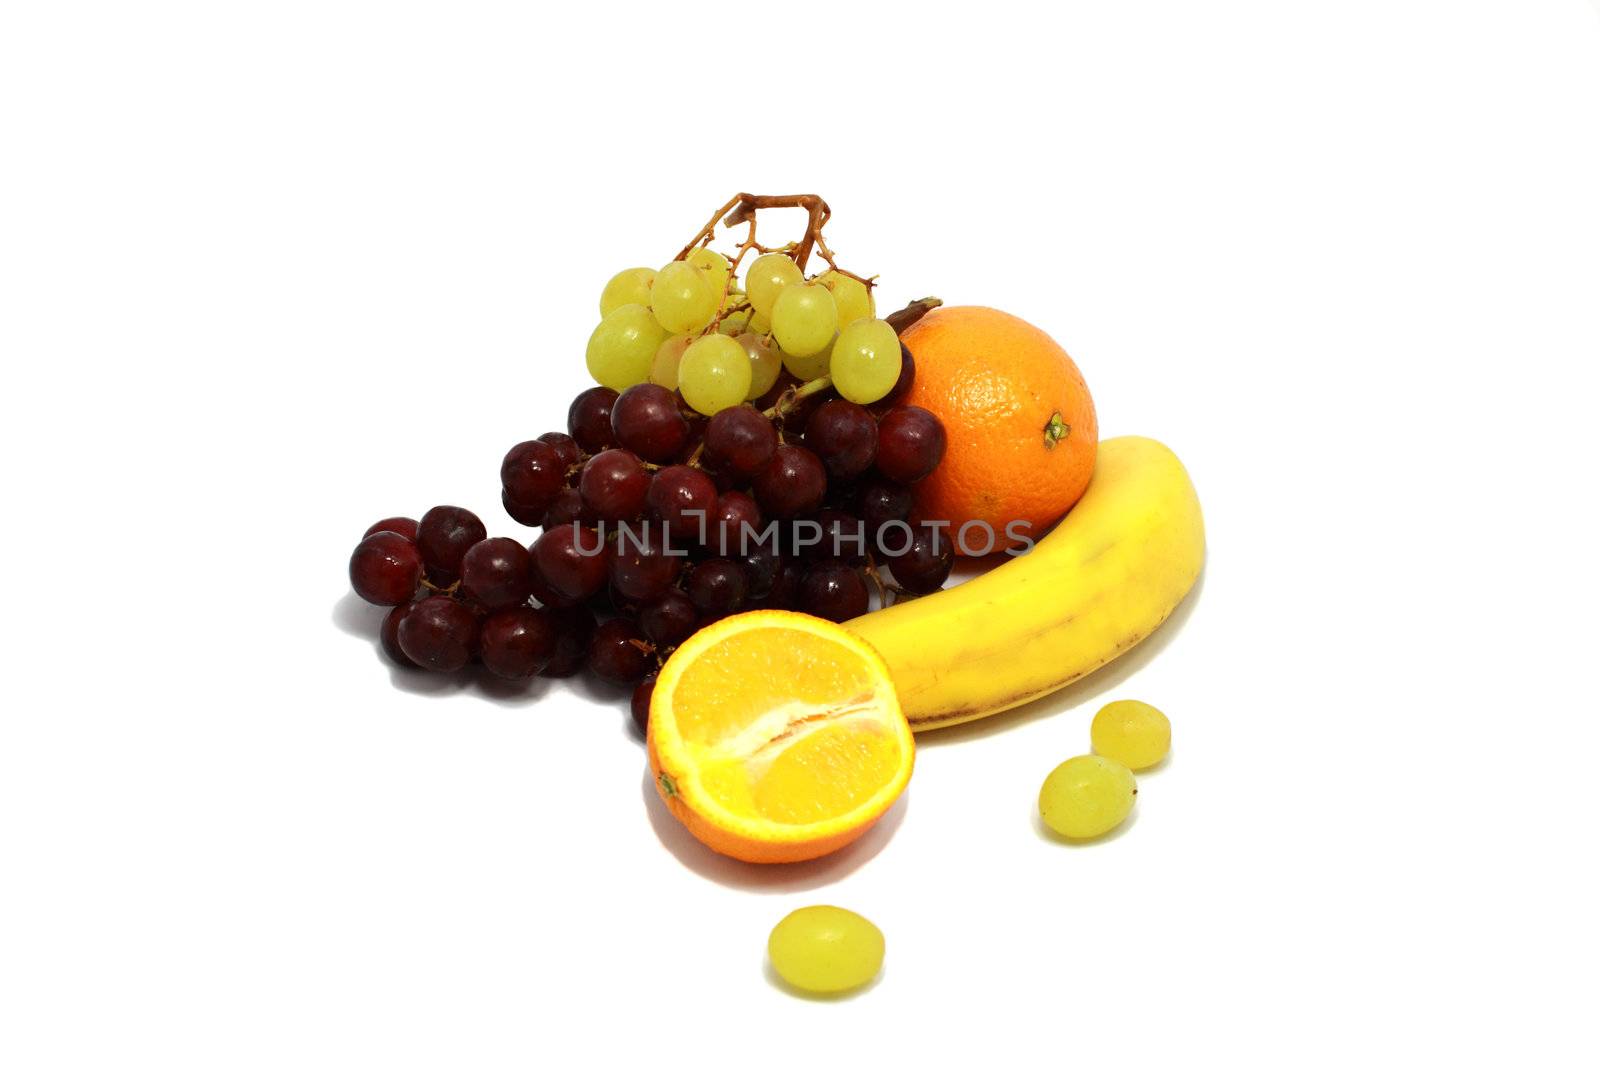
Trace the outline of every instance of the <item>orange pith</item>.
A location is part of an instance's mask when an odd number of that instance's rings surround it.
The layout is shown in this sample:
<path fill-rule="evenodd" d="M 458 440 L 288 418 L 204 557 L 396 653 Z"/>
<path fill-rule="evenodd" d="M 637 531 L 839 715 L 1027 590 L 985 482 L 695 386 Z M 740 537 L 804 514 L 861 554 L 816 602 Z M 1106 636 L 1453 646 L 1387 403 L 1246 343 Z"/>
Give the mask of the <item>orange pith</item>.
<path fill-rule="evenodd" d="M 697 633 L 673 654 L 658 677 L 652 700 L 647 750 L 659 794 L 689 831 L 719 852 L 753 862 L 786 862 L 822 856 L 856 839 L 893 803 L 910 777 L 914 746 L 882 659 L 866 644 L 832 623 L 797 613 L 760 610 L 730 617 Z"/>
<path fill-rule="evenodd" d="M 917 518 L 950 521 L 952 536 L 967 522 L 987 523 L 995 532 L 994 552 L 1007 547 L 1007 524 L 1017 521 L 1019 531 L 1035 540 L 1082 495 L 1092 475 L 1099 436 L 1093 401 L 1075 362 L 1047 334 L 1023 320 L 992 308 L 964 306 L 935 309 L 901 334 L 916 361 L 916 376 L 905 402 L 928 409 L 943 422 L 948 449 L 939 467 L 915 487 Z M 959 554 L 982 555 L 987 538 L 976 528 L 955 543 Z"/>

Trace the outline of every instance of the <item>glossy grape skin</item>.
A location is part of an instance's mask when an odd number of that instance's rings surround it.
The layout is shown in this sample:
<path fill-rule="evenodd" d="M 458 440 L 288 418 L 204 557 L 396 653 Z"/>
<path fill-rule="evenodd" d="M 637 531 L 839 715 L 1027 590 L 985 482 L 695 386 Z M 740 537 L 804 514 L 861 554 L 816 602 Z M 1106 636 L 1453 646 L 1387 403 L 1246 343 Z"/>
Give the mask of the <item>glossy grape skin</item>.
<path fill-rule="evenodd" d="M 631 620 L 619 617 L 607 620 L 598 626 L 590 640 L 586 660 L 589 670 L 602 680 L 621 686 L 633 686 L 654 667 L 654 657 L 647 649 L 648 644 L 638 626 Z"/>
<path fill-rule="evenodd" d="M 902 401 L 909 392 L 915 380 L 916 369 L 914 357 L 908 347 L 900 343 L 901 367 L 899 375 L 893 387 L 885 397 L 868 407 L 876 414 L 883 414 Z"/>
<path fill-rule="evenodd" d="M 700 270 L 706 282 L 719 301 L 726 290 L 731 273 L 731 266 L 727 258 L 709 247 L 701 247 L 693 250 L 685 257 L 684 261 Z"/>
<path fill-rule="evenodd" d="M 816 515 L 816 520 L 821 527 L 821 539 L 814 548 L 812 554 L 814 558 L 836 559 L 848 563 L 860 563 L 871 548 L 864 521 L 858 517 L 838 509 L 825 508 Z"/>
<path fill-rule="evenodd" d="M 535 507 L 526 507 L 516 502 L 504 488 L 501 492 L 502 505 L 508 516 L 521 525 L 530 526 L 539 526 L 545 523 L 548 513 L 548 509 Z"/>
<path fill-rule="evenodd" d="M 551 431 L 539 435 L 537 440 L 546 444 L 555 450 L 564 470 L 579 462 L 583 457 L 582 452 L 577 442 L 571 435 L 557 431 Z"/>
<path fill-rule="evenodd" d="M 462 558 L 470 547 L 486 537 L 486 528 L 476 515 L 464 508 L 445 505 L 432 508 L 424 514 L 419 524 L 418 546 L 424 563 L 431 573 L 452 577 L 459 576 Z"/>
<path fill-rule="evenodd" d="M 885 524 L 892 521 L 904 521 L 910 514 L 914 498 L 912 490 L 908 487 L 883 479 L 873 479 L 861 487 L 857 502 L 857 510 L 866 525 L 873 551 L 877 552 L 876 537 L 877 531 Z"/>
<path fill-rule="evenodd" d="M 542 528 L 547 531 L 559 525 L 565 525 L 575 522 L 589 523 L 589 515 L 583 505 L 581 494 L 576 488 L 563 488 L 543 515 Z"/>
<path fill-rule="evenodd" d="M 678 369 L 684 352 L 693 338 L 686 334 L 675 334 L 664 340 L 658 348 L 651 365 L 649 382 L 674 391 L 678 384 Z"/>
<path fill-rule="evenodd" d="M 410 613 L 416 602 L 408 602 L 394 607 L 386 614 L 380 629 L 380 643 L 384 652 L 396 665 L 410 669 L 418 669 L 418 665 L 406 655 L 399 645 L 398 638 L 398 627 Z"/>
<path fill-rule="evenodd" d="M 591 458 L 584 467 L 578 486 L 585 506 L 599 521 L 620 522 L 636 518 L 643 512 L 650 483 L 650 476 L 636 456 L 624 449 L 610 449 Z"/>
<path fill-rule="evenodd" d="M 792 258 L 781 253 L 767 253 L 758 257 L 748 269 L 745 281 L 748 297 L 754 313 L 766 318 L 770 318 L 775 300 L 786 286 L 803 283 L 804 274 Z"/>
<path fill-rule="evenodd" d="M 630 700 L 630 712 L 633 722 L 641 737 L 647 734 L 651 699 L 652 699 L 657 676 L 652 672 L 639 682 L 634 691 Z"/>
<path fill-rule="evenodd" d="M 677 400 L 672 391 L 660 385 L 646 383 L 631 387 L 620 394 L 612 409 L 611 416 L 613 434 L 620 447 L 631 451 L 647 462 L 658 463 L 670 462 L 679 452 L 689 435 L 689 423 L 678 410 Z"/>
<path fill-rule="evenodd" d="M 818 283 L 828 288 L 834 296 L 838 311 L 839 324 L 841 329 L 862 318 L 872 318 L 875 314 L 875 300 L 866 284 L 836 270 L 828 270 L 818 277 Z"/>
<path fill-rule="evenodd" d="M 761 531 L 762 518 L 758 505 L 748 494 L 735 490 L 730 490 L 719 495 L 710 516 L 705 548 L 722 556 L 741 555 Z"/>
<path fill-rule="evenodd" d="M 675 465 L 660 469 L 652 479 L 647 492 L 646 504 L 653 519 L 666 524 L 673 537 L 682 543 L 689 544 L 698 541 L 711 522 L 718 498 L 715 484 L 705 473 L 685 465 Z"/>
<path fill-rule="evenodd" d="M 907 405 L 893 409 L 885 415 L 879 423 L 876 468 L 883 475 L 893 481 L 908 485 L 917 482 L 932 472 L 943 458 L 946 447 L 946 435 L 941 422 L 930 412 L 920 407 Z"/>
<path fill-rule="evenodd" d="M 1067 760 L 1051 771 L 1040 788 L 1039 809 L 1042 821 L 1052 830 L 1066 838 L 1080 840 L 1101 836 L 1123 822 L 1134 808 L 1137 786 L 1132 772 L 1120 763 L 1097 755 L 1080 755 Z"/>
<path fill-rule="evenodd" d="M 752 480 L 754 495 L 764 515 L 778 519 L 793 518 L 814 511 L 822 501 L 827 489 L 827 476 L 822 462 L 809 450 L 796 446 L 783 444 L 776 449 L 772 459 Z"/>
<path fill-rule="evenodd" d="M 878 422 L 865 408 L 848 400 L 832 399 L 819 406 L 807 420 L 804 438 L 805 445 L 822 460 L 831 479 L 849 480 L 872 467 L 878 451 Z"/>
<path fill-rule="evenodd" d="M 540 440 L 529 440 L 513 446 L 503 458 L 500 474 L 505 499 L 517 505 L 524 514 L 542 513 L 564 486 L 568 464 L 554 446 Z"/>
<path fill-rule="evenodd" d="M 742 404 L 747 397 L 753 376 L 750 360 L 744 348 L 736 340 L 720 334 L 711 334 L 694 340 L 685 351 L 679 365 L 678 387 L 681 394 L 694 410 L 705 416 L 711 416 L 726 408 Z"/>
<path fill-rule="evenodd" d="M 812 283 L 785 286 L 779 293 L 772 308 L 772 323 L 774 336 L 783 352 L 794 357 L 812 357 L 824 352 L 829 348 L 839 327 L 838 310 L 832 293 L 826 287 Z"/>
<path fill-rule="evenodd" d="M 668 553 L 666 541 L 659 524 L 645 523 L 621 528 L 609 554 L 608 573 L 612 588 L 629 601 L 648 603 L 666 594 L 677 577 L 682 557 Z"/>
<path fill-rule="evenodd" d="M 522 605 L 504 608 L 489 615 L 481 624 L 479 643 L 480 658 L 485 668 L 497 676 L 513 680 L 529 678 L 540 672 L 550 660 L 557 643 L 556 623 L 548 610 Z"/>
<path fill-rule="evenodd" d="M 771 543 L 763 543 L 760 547 L 753 546 L 751 551 L 742 554 L 737 558 L 746 573 L 749 599 L 768 598 L 785 566 L 784 558 Z"/>
<path fill-rule="evenodd" d="M 528 550 L 518 541 L 504 537 L 487 539 L 472 546 L 463 558 L 461 577 L 461 592 L 483 608 L 491 611 L 525 602 L 532 592 L 532 560 Z"/>
<path fill-rule="evenodd" d="M 626 268 L 613 276 L 604 286 L 599 303 L 599 311 L 602 318 L 623 305 L 630 304 L 648 305 L 650 301 L 650 289 L 657 273 L 654 269 L 646 267 Z"/>
<path fill-rule="evenodd" d="M 614 390 L 601 386 L 596 386 L 579 393 L 569 407 L 567 423 L 569 434 L 584 452 L 595 454 L 616 446 L 616 441 L 611 422 L 611 412 L 619 394 Z"/>
<path fill-rule="evenodd" d="M 829 365 L 834 387 L 847 400 L 862 404 L 879 402 L 892 391 L 903 368 L 900 343 L 892 327 L 881 319 L 861 318 L 843 327 L 832 348 Z"/>
<path fill-rule="evenodd" d="M 919 524 L 915 526 L 908 551 L 888 556 L 889 569 L 895 581 L 906 591 L 917 594 L 931 593 L 941 588 L 949 576 L 954 562 L 954 547 L 950 536 L 943 529 L 931 525 Z"/>
<path fill-rule="evenodd" d="M 638 623 L 647 639 L 659 649 L 664 651 L 675 647 L 694 633 L 699 627 L 699 616 L 694 604 L 687 594 L 675 588 L 639 610 Z"/>
<path fill-rule="evenodd" d="M 749 357 L 751 368 L 751 383 L 746 393 L 746 400 L 753 400 L 769 391 L 782 372 L 782 361 L 780 352 L 766 337 L 746 331 L 734 336 Z"/>
<path fill-rule="evenodd" d="M 419 524 L 416 519 L 401 517 L 393 517 L 381 520 L 368 528 L 363 535 L 363 539 L 379 532 L 393 532 L 415 543 L 418 537 Z"/>
<path fill-rule="evenodd" d="M 448 596 L 433 596 L 416 603 L 398 626 L 397 635 L 399 646 L 406 656 L 419 666 L 432 671 L 447 672 L 458 670 L 467 665 L 476 647 L 478 624 L 477 616 L 464 604 Z"/>
<path fill-rule="evenodd" d="M 698 564 L 690 573 L 686 583 L 686 590 L 699 615 L 709 621 L 739 611 L 744 605 L 748 592 L 748 581 L 743 567 L 735 561 L 724 559 L 711 559 Z"/>
<path fill-rule="evenodd" d="M 1158 709 L 1144 702 L 1135 700 L 1119 700 L 1107 704 L 1097 712 L 1091 724 L 1091 740 L 1095 752 L 1134 770 L 1142 770 L 1162 762 L 1170 751 L 1171 729 L 1167 716 Z"/>
<path fill-rule="evenodd" d="M 556 601 L 558 607 L 583 602 L 604 588 L 608 575 L 606 546 L 599 532 L 589 527 L 573 524 L 553 528 L 543 533 L 533 544 L 530 550 L 538 575 L 547 592 L 539 598 L 548 604 L 547 595 Z"/>
<path fill-rule="evenodd" d="M 880 972 L 885 952 L 884 936 L 875 925 L 856 913 L 832 906 L 818 905 L 799 909 L 789 914 L 773 928 L 768 941 L 768 955 L 774 969 L 783 980 L 798 990 L 814 994 L 837 994 L 860 988 L 873 980 Z"/>
<path fill-rule="evenodd" d="M 710 322 L 720 301 L 720 295 L 707 280 L 704 272 L 694 265 L 676 260 L 659 270 L 652 286 L 650 308 L 656 320 L 666 333 L 696 333 Z"/>
<path fill-rule="evenodd" d="M 841 561 L 825 560 L 815 564 L 807 570 L 799 591 L 800 610 L 836 622 L 842 622 L 866 613 L 870 603 L 866 582 L 855 568 Z"/>
<path fill-rule="evenodd" d="M 602 385 L 619 391 L 648 380 L 655 353 L 669 331 L 663 328 L 649 308 L 633 303 L 618 307 L 605 316 L 595 328 L 586 347 L 586 366 L 592 378 Z"/>
<path fill-rule="evenodd" d="M 554 625 L 556 636 L 555 648 L 541 672 L 544 677 L 569 677 L 579 672 L 584 665 L 590 640 L 596 628 L 595 617 L 589 607 L 580 604 L 572 606 L 545 609 Z"/>
<path fill-rule="evenodd" d="M 744 478 L 751 478 L 769 463 L 779 443 L 778 435 L 770 420 L 750 405 L 738 405 L 718 411 L 706 424 L 703 442 L 705 460 L 711 466 Z"/>
<path fill-rule="evenodd" d="M 352 553 L 349 564 L 349 575 L 352 588 L 362 599 L 377 605 L 390 606 L 404 604 L 413 598 L 423 574 L 423 558 L 418 546 L 394 531 L 381 531 L 363 539 Z"/>

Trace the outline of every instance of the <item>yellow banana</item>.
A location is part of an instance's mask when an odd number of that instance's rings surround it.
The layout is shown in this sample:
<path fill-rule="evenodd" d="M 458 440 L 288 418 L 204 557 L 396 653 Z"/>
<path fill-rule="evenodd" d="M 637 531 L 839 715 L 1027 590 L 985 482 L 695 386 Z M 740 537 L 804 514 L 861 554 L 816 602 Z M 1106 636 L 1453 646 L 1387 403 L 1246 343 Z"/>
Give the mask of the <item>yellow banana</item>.
<path fill-rule="evenodd" d="M 844 625 L 874 646 L 887 661 L 904 711 L 914 730 L 928 730 L 983 717 L 1024 703 L 1069 684 L 1115 659 L 1153 632 L 1180 603 L 1198 578 L 1204 559 L 1204 528 L 1198 499 L 1184 466 L 1166 446 L 1152 439 L 1129 436 L 1100 442 L 1092 483 L 1068 515 L 1027 553 L 960 585 L 851 620 Z"/>

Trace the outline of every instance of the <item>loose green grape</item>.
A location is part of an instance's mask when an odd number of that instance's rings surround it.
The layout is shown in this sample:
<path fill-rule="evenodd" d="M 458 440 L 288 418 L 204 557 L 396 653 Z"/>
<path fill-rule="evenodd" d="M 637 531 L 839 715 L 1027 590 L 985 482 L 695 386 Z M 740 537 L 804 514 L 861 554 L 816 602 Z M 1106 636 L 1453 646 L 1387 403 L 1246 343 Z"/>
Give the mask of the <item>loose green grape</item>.
<path fill-rule="evenodd" d="M 592 333 L 586 349 L 586 363 L 590 374 L 598 383 L 619 392 L 647 380 L 655 353 L 667 335 L 647 308 L 638 304 L 623 304 L 605 317 Z"/>
<path fill-rule="evenodd" d="M 1080 755 L 1058 765 L 1045 779 L 1039 794 L 1039 810 L 1044 823 L 1054 831 L 1068 838 L 1083 839 L 1098 837 L 1120 824 L 1132 810 L 1137 790 L 1133 774 L 1127 767 L 1113 760 L 1098 755 Z"/>
<path fill-rule="evenodd" d="M 785 982 L 805 993 L 836 994 L 860 988 L 873 980 L 881 970 L 885 949 L 883 934 L 875 925 L 857 913 L 833 906 L 820 905 L 801 908 L 789 914 L 774 927 L 769 936 L 768 951 L 773 968 Z"/>
<path fill-rule="evenodd" d="M 773 332 L 783 350 L 796 356 L 813 356 L 826 350 L 831 343 L 839 325 L 838 310 L 832 294 L 827 288 L 813 283 L 785 287 L 773 305 L 772 318 Z"/>
<path fill-rule="evenodd" d="M 827 287 L 833 294 L 838 307 L 838 317 L 841 328 L 850 324 L 861 318 L 872 318 L 875 313 L 875 302 L 869 288 L 859 280 L 840 273 L 836 270 L 828 270 L 817 279 L 819 283 Z"/>
<path fill-rule="evenodd" d="M 746 352 L 751 364 L 751 382 L 745 399 L 752 400 L 763 395 L 772 388 L 782 368 L 782 361 L 779 351 L 768 339 L 751 332 L 743 332 L 735 338 Z"/>
<path fill-rule="evenodd" d="M 685 260 L 700 270 L 719 301 L 727 288 L 731 270 L 729 262 L 724 256 L 707 247 L 696 248 Z"/>
<path fill-rule="evenodd" d="M 743 346 L 733 339 L 717 332 L 694 340 L 684 352 L 678 368 L 678 388 L 690 406 L 703 415 L 710 416 L 727 407 L 738 405 L 744 401 L 751 383 L 751 362 Z"/>
<path fill-rule="evenodd" d="M 804 282 L 803 272 L 789 256 L 779 253 L 768 253 L 756 258 L 747 272 L 745 283 L 752 307 L 761 316 L 770 317 L 774 303 L 783 287 Z"/>
<path fill-rule="evenodd" d="M 714 291 L 700 268 L 683 261 L 675 261 L 658 272 L 651 288 L 651 308 L 663 329 L 671 333 L 698 332 L 710 322 L 719 304 L 720 295 Z"/>
<path fill-rule="evenodd" d="M 1159 764 L 1169 753 L 1171 738 L 1170 721 L 1161 711 L 1146 703 L 1134 700 L 1122 700 L 1107 704 L 1097 712 L 1091 724 L 1091 740 L 1095 751 L 1135 771 Z"/>
<path fill-rule="evenodd" d="M 682 355 L 692 339 L 687 335 L 679 334 L 670 336 L 660 344 L 652 361 L 649 381 L 669 389 L 676 389 L 678 381 L 678 370 Z"/>
<path fill-rule="evenodd" d="M 871 404 L 883 398 L 894 388 L 902 369 L 902 358 L 899 339 L 893 328 L 886 321 L 870 318 L 858 318 L 841 330 L 832 350 L 829 368 L 835 387 L 844 398 L 857 404 Z"/>
<path fill-rule="evenodd" d="M 830 369 L 830 361 L 832 350 L 831 346 L 818 354 L 809 356 L 798 356 L 785 350 L 780 350 L 782 364 L 792 374 L 803 381 L 810 381 L 828 374 Z"/>
<path fill-rule="evenodd" d="M 657 273 L 653 268 L 637 267 L 620 271 L 608 281 L 600 297 L 600 313 L 603 318 L 619 307 L 632 303 L 649 307 L 651 287 Z"/>

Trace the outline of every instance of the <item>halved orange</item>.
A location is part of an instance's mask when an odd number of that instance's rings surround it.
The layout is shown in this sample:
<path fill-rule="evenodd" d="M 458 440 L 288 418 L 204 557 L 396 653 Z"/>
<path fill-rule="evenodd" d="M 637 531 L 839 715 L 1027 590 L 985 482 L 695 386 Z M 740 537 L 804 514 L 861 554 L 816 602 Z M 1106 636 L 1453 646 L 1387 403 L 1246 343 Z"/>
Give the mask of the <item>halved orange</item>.
<path fill-rule="evenodd" d="M 658 675 L 651 703 L 647 747 L 657 789 L 671 811 L 695 836 L 718 852 L 753 863 L 802 861 L 832 852 L 861 836 L 888 809 L 909 782 L 915 747 L 884 661 L 870 645 L 835 624 L 806 614 L 767 610 L 734 615 L 699 631 L 676 650 Z"/>

